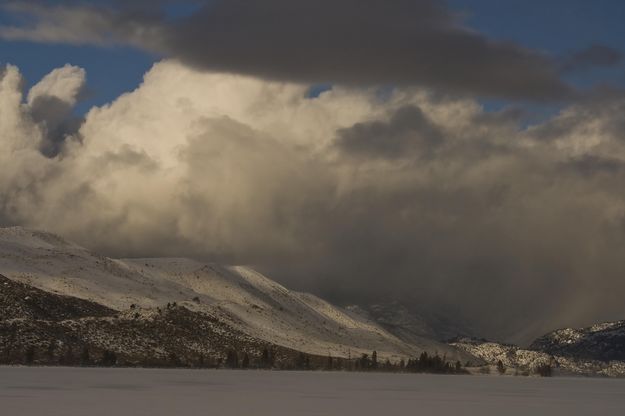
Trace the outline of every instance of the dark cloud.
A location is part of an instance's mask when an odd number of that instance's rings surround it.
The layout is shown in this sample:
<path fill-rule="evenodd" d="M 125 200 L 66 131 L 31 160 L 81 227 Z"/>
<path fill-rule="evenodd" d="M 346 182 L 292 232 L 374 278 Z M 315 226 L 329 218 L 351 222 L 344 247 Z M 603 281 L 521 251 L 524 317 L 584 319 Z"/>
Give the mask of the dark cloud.
<path fill-rule="evenodd" d="M 563 66 L 564 71 L 586 70 L 595 67 L 611 67 L 619 65 L 623 60 L 624 56 L 622 52 L 616 49 L 603 45 L 596 44 L 575 53 L 569 58 L 568 58 Z"/>
<path fill-rule="evenodd" d="M 440 1 L 325 0 L 310 2 L 286 0 L 253 1 L 229 0 L 212 2 L 190 18 L 179 22 L 168 33 L 166 46 L 171 55 L 199 68 L 233 71 L 271 78 L 320 83 L 324 82 L 357 85 L 370 84 L 422 85 L 456 92 L 509 98 L 560 99 L 567 97 L 572 91 L 558 79 L 556 66 L 549 57 L 514 44 L 494 41 L 461 26 L 448 9 Z"/>
<path fill-rule="evenodd" d="M 558 64 L 547 55 L 509 42 L 496 41 L 465 27 L 440 0 L 320 0 L 316 1 L 270 0 L 216 0 L 207 2 L 189 18 L 168 20 L 160 8 L 136 3 L 120 8 L 99 8 L 91 3 L 78 7 L 51 7 L 19 4 L 13 8 L 36 17 L 36 23 L 20 27 L 5 27 L 0 32 L 3 38 L 53 42 L 90 43 L 126 43 L 169 56 L 200 69 L 241 73 L 273 79 L 313 83 L 335 83 L 349 85 L 369 85 L 384 84 L 425 86 L 459 94 L 472 94 L 513 99 L 560 100 L 572 97 L 574 91 L 560 79 Z"/>
<path fill-rule="evenodd" d="M 356 157 L 396 159 L 400 158 L 429 157 L 436 148 L 442 144 L 443 139 L 441 134 L 433 124 L 417 106 L 408 106 L 400 109 L 393 113 L 389 121 L 375 121 L 357 124 L 349 128 L 340 130 L 338 134 L 337 145 L 345 154 Z"/>

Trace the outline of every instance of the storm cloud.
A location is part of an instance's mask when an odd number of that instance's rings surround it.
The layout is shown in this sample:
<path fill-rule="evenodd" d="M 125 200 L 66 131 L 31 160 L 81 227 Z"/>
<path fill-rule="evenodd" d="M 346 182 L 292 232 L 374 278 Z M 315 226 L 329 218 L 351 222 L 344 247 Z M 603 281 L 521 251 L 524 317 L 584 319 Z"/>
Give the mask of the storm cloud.
<path fill-rule="evenodd" d="M 190 256 L 211 261 L 252 264 L 292 287 L 313 290 L 342 304 L 391 297 L 470 320 L 486 336 L 522 341 L 557 326 L 586 324 L 597 320 L 623 317 L 625 226 L 625 142 L 623 134 L 625 100 L 617 97 L 574 104 L 543 123 L 523 128 L 514 109 L 487 113 L 476 100 L 441 96 L 419 88 L 404 87 L 382 94 L 375 88 L 335 87 L 315 98 L 308 97 L 308 85 L 192 69 L 172 60 L 152 67 L 141 86 L 106 106 L 91 109 L 77 133 L 66 135 L 56 155 L 41 153 L 50 127 L 65 117 L 33 104 L 42 95 L 73 103 L 85 79 L 79 68 L 67 67 L 53 72 L 27 94 L 17 67 L 6 67 L 0 81 L 0 223 L 25 225 L 55 232 L 112 256 Z"/>
<path fill-rule="evenodd" d="M 623 53 L 616 49 L 604 45 L 594 44 L 573 54 L 568 58 L 563 66 L 563 71 L 574 71 L 585 70 L 596 67 L 613 67 L 619 65 L 623 60 Z"/>
<path fill-rule="evenodd" d="M 121 7 L 115 3 L 67 2 L 51 6 L 41 2 L 28 3 L 12 2 L 5 6 L 16 15 L 26 17 L 21 25 L 0 27 L 0 37 L 5 39 L 104 45 L 123 44 L 137 47 L 178 60 L 197 69 L 245 74 L 272 80 L 312 83 L 326 83 L 357 86 L 391 85 L 428 87 L 448 92 L 514 99 L 547 100 L 566 100 L 576 95 L 576 91 L 560 79 L 560 65 L 552 56 L 511 43 L 491 39 L 465 26 L 458 16 L 439 0 L 328 0 L 306 1 L 280 0 L 218 0 L 198 3 L 198 8 L 189 16 L 179 19 L 170 19 L 157 7 L 141 2 Z M 594 50 L 576 57 L 576 61 L 605 60 L 602 51 Z"/>

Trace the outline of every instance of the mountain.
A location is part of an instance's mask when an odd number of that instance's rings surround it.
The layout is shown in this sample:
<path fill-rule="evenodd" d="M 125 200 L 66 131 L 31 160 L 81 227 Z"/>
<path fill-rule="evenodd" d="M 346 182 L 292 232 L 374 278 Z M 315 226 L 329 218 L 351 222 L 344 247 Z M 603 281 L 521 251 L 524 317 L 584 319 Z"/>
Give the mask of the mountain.
<path fill-rule="evenodd" d="M 597 324 L 589 327 L 576 329 L 568 328 L 560 329 L 549 333 L 537 339 L 531 344 L 530 348 L 536 350 L 571 358 L 602 361 L 625 361 L 625 321 L 616 321 Z"/>
<path fill-rule="evenodd" d="M 213 317 L 175 305 L 152 309 L 141 309 L 135 306 L 126 311 L 120 312 L 89 301 L 49 293 L 9 279 L 0 275 L 0 297 L 2 317 L 0 321 L 0 364 L 96 365 L 151 366 L 218 366 L 232 351 L 249 356 L 250 364 L 258 367 L 267 366 L 269 362 L 262 362 L 264 351 L 271 351 L 271 365 L 281 367 L 293 363 L 298 352 L 266 343 L 242 333 Z"/>
<path fill-rule="evenodd" d="M 463 337 L 450 341 L 450 345 L 463 350 L 481 359 L 486 363 L 492 366 L 498 365 L 499 360 L 507 368 L 517 371 L 530 373 L 533 372 L 541 366 L 554 364 L 554 360 L 552 356 L 545 353 L 523 349 L 511 344 L 505 344 L 479 339 Z"/>
<path fill-rule="evenodd" d="M 501 362 L 508 374 L 523 375 L 537 374 L 549 366 L 549 372 L 553 371 L 556 375 L 584 375 L 618 377 L 625 377 L 625 360 L 602 360 L 595 358 L 591 358 L 559 354 L 542 350 L 533 345 L 528 349 L 521 348 L 515 345 L 498 343 L 482 339 L 468 338 L 459 338 L 451 341 L 450 345 L 462 350 L 482 360 L 491 366 L 487 371 L 494 372 L 494 368 Z"/>
<path fill-rule="evenodd" d="M 11 290 L 1 287 L 7 310 L 15 311 L 2 325 L 18 325 L 25 335 L 32 336 L 40 329 L 47 334 L 51 331 L 67 338 L 86 340 L 95 348 L 104 349 L 106 338 L 120 339 L 116 351 L 132 357 L 132 351 L 118 346 L 127 344 L 144 351 L 147 345 L 156 351 L 190 355 L 188 351 L 175 351 L 175 346 L 164 347 L 169 342 L 200 344 L 196 354 L 218 349 L 223 356 L 227 349 L 239 344 L 254 351 L 272 346 L 286 354 L 295 351 L 321 357 L 356 357 L 376 350 L 380 359 L 399 360 L 425 351 L 464 361 L 473 357 L 453 347 L 427 338 L 420 338 L 418 344 L 405 341 L 392 334 L 375 322 L 354 312 L 337 307 L 313 295 L 291 291 L 248 267 L 219 265 L 177 258 L 131 259 L 112 259 L 92 252 L 53 234 L 16 227 L 0 229 L 0 271 Z M 218 338 L 226 339 L 229 333 L 237 341 L 217 348 Z M 52 307 L 39 313 L 32 300 Z M 171 324 L 172 320 L 181 323 L 178 329 Z M 18 318 L 29 318 L 28 325 Z M 136 335 L 141 327 L 146 334 Z"/>

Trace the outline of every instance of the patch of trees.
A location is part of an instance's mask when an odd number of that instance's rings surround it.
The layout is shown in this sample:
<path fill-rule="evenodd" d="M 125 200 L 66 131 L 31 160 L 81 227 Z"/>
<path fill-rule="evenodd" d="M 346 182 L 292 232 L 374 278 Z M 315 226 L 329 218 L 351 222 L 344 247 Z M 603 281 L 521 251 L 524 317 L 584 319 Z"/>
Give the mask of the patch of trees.
<path fill-rule="evenodd" d="M 552 375 L 552 368 L 550 364 L 544 363 L 546 364 L 541 364 L 537 366 L 534 370 L 534 372 L 538 375 L 542 377 L 551 377 Z"/>
<path fill-rule="evenodd" d="M 306 371 L 347 371 L 370 372 L 395 372 L 418 373 L 451 374 L 464 374 L 468 373 L 460 361 L 452 362 L 447 361 L 445 356 L 441 357 L 437 354 L 432 355 L 424 352 L 417 358 L 412 358 L 407 361 L 391 362 L 388 358 L 380 363 L 376 350 L 369 354 L 363 354 L 359 357 L 354 359 L 328 356 L 324 358 L 319 356 L 298 352 L 288 357 L 282 357 L 279 362 L 273 361 L 271 350 L 265 348 L 259 357 L 252 357 L 248 352 L 240 353 L 232 349 L 227 352 L 224 368 L 259 369 L 272 369 Z"/>
<path fill-rule="evenodd" d="M 443 374 L 465 374 L 468 372 L 462 368 L 462 364 L 458 361 L 453 364 L 451 362 L 447 361 L 445 356 L 442 357 L 437 354 L 433 355 L 430 355 L 426 352 L 422 352 L 418 359 L 409 359 L 406 365 L 406 372 Z"/>
<path fill-rule="evenodd" d="M 54 341 L 50 341 L 47 345 L 29 345 L 21 350 L 21 357 L 18 350 L 4 349 L 0 364 L 13 364 L 18 363 L 29 366 L 38 365 L 82 366 L 92 366 L 109 367 L 116 366 L 118 362 L 117 354 L 112 351 L 100 349 L 91 350 L 86 344 L 78 348 L 71 344 L 60 344 Z"/>

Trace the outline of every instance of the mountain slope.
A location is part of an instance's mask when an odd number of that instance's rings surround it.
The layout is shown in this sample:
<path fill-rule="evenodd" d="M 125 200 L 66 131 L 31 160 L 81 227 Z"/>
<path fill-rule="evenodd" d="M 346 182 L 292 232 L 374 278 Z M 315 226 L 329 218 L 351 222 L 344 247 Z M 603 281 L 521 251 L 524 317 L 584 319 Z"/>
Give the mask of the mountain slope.
<path fill-rule="evenodd" d="M 460 338 L 452 341 L 452 345 L 458 348 L 462 349 L 475 356 L 478 357 L 488 364 L 496 365 L 500 360 L 505 367 L 513 368 L 516 370 L 523 370 L 530 371 L 542 365 L 548 365 L 553 364 L 553 356 L 541 352 L 524 350 L 514 345 L 497 343 L 488 341 L 469 338 Z"/>
<path fill-rule="evenodd" d="M 142 309 L 135 307 L 119 312 L 89 301 L 49 293 L 0 276 L 0 364 L 93 365 L 221 367 L 230 353 L 235 352 L 239 357 L 248 356 L 250 367 L 274 366 L 281 368 L 292 366 L 299 352 L 270 344 L 244 334 L 216 318 L 204 313 L 191 311 L 181 306 L 173 305 L 164 308 Z M 263 351 L 271 351 L 271 361 L 263 362 Z M 325 362 L 326 357 L 309 357 L 310 360 Z"/>
<path fill-rule="evenodd" d="M 537 339 L 531 344 L 530 348 L 535 350 L 542 351 L 552 354 L 573 358 L 606 361 L 616 360 L 625 361 L 625 321 L 616 321 L 597 324 L 586 328 L 573 329 L 571 328 L 560 329 L 549 333 Z"/>
<path fill-rule="evenodd" d="M 51 294 L 24 284 L 13 281 L 0 274 L 0 316 L 2 320 L 21 319 L 32 319 L 57 321 L 76 318 L 89 317 L 100 317 L 112 315 L 115 311 L 102 305 L 71 297 Z"/>
<path fill-rule="evenodd" d="M 507 370 L 515 373 L 526 374 L 536 373 L 543 366 L 548 366 L 560 375 L 583 375 L 621 377 L 625 377 L 625 361 L 616 360 L 610 361 L 605 361 L 593 359 L 585 359 L 548 353 L 543 351 L 521 348 L 515 345 L 505 344 L 483 340 L 467 338 L 458 338 L 451 343 L 454 347 L 459 348 L 493 366 L 497 365 L 499 360 Z"/>
<path fill-rule="evenodd" d="M 0 230 L 0 272 L 9 278 L 49 292 L 84 299 L 118 311 L 129 309 L 133 305 L 143 308 L 152 309 L 175 303 L 193 312 L 208 314 L 231 328 L 255 339 L 315 355 L 344 357 L 355 356 L 377 350 L 380 358 L 397 359 L 417 355 L 424 350 L 433 353 L 446 354 L 448 358 L 466 360 L 472 357 L 448 345 L 425 339 L 417 346 L 401 340 L 374 322 L 356 314 L 334 306 L 312 295 L 292 292 L 248 267 L 207 264 L 187 259 L 135 259 L 117 260 L 98 255 L 51 234 L 14 227 Z"/>

